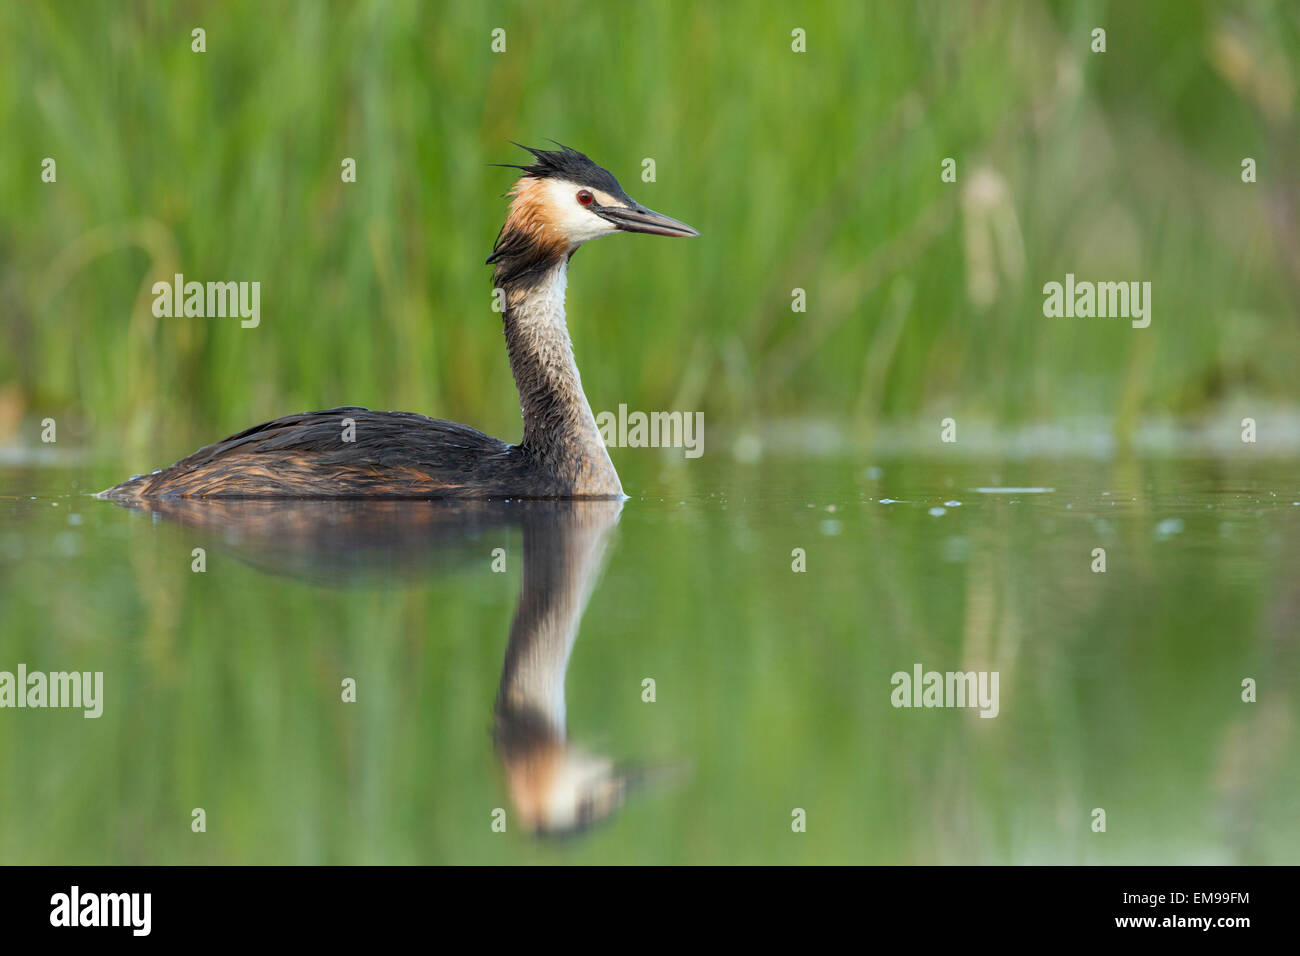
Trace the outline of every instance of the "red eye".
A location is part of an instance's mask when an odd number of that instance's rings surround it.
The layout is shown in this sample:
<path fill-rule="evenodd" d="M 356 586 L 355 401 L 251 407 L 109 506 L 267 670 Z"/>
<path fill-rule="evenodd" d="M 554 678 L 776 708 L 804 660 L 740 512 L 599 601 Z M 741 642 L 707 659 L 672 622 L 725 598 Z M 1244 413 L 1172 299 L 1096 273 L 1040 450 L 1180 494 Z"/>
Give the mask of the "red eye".
<path fill-rule="evenodd" d="M 583 189 L 576 194 L 576 197 L 580 204 L 587 206 L 593 202 L 594 198 L 590 191 Z"/>

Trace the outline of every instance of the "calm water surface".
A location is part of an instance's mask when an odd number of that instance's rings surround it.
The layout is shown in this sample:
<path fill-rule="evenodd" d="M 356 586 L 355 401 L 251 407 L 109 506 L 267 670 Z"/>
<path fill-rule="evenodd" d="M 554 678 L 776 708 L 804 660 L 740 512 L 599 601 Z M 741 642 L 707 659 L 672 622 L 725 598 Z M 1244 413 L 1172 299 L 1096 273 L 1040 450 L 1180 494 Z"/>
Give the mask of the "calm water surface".
<path fill-rule="evenodd" d="M 80 710 L 0 709 L 0 860 L 7 863 L 858 862 L 1287 863 L 1300 851 L 1300 767 L 1296 729 L 1300 627 L 1300 484 L 1290 463 L 1206 460 L 764 461 L 751 467 L 709 457 L 685 464 L 620 463 L 631 498 L 623 503 L 181 503 L 142 513 L 87 496 L 126 474 L 116 467 L 0 469 L 0 671 L 103 671 L 103 717 L 86 720 Z M 998 712 L 892 707 L 891 674 L 923 670 L 998 672 Z M 1242 702 L 1243 679 L 1258 681 L 1258 702 Z M 1106 833 L 1092 832 L 1094 808 L 1106 811 Z M 191 812 L 205 810 L 206 832 L 191 831 Z M 806 832 L 791 831 L 796 807 L 806 814 Z M 342 701 L 345 680 L 355 680 L 355 702 Z"/>

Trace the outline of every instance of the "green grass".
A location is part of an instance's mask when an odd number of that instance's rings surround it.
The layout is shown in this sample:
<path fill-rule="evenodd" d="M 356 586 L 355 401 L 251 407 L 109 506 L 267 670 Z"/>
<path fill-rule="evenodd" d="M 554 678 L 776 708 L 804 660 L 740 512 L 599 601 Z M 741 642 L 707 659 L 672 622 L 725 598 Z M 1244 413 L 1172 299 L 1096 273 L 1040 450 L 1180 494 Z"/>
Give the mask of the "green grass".
<path fill-rule="evenodd" d="M 1229 395 L 1295 401 L 1300 244 L 1296 111 L 1300 9 L 1285 3 L 824 3 L 792 13 L 780 4 L 406 3 L 25 3 L 0 7 L 0 406 L 0 430 L 53 414 L 96 447 L 182 454 L 177 422 L 231 430 L 288 411 L 346 403 L 427 411 L 515 437 L 519 415 L 483 260 L 501 222 L 510 173 L 487 164 L 520 159 L 510 142 L 566 141 L 610 168 L 637 200 L 697 225 L 704 236 L 688 243 L 623 236 L 582 250 L 570 286 L 570 325 L 593 406 L 702 409 L 716 422 L 807 414 L 869 423 L 936 411 L 1010 423 L 1086 414 L 1110 417 L 1121 431 L 1141 413 L 1198 414 Z M 1041 287 L 1071 271 L 1084 278 L 1152 281 L 1153 326 L 1138 332 L 1120 321 L 1044 319 Z M 153 319 L 150 285 L 179 271 L 191 278 L 261 281 L 262 327 L 244 331 L 235 320 Z M 1241 157 L 1258 160 L 1259 183 L 1240 182 Z M 1108 29 L 1107 53 L 1088 51 L 1093 26 Z M 340 182 L 341 158 L 357 159 L 358 183 Z M 940 161 L 958 159 L 958 183 L 940 182 Z M 190 30 L 207 30 L 207 53 L 190 52 Z M 41 160 L 57 160 L 58 183 L 40 182 Z M 807 30 L 807 53 L 791 52 L 791 28 Z M 656 159 L 657 182 L 640 182 L 642 158 Z M 806 289 L 808 312 L 790 312 L 793 288 Z M 489 50 L 494 27 L 506 29 L 507 52 Z"/>

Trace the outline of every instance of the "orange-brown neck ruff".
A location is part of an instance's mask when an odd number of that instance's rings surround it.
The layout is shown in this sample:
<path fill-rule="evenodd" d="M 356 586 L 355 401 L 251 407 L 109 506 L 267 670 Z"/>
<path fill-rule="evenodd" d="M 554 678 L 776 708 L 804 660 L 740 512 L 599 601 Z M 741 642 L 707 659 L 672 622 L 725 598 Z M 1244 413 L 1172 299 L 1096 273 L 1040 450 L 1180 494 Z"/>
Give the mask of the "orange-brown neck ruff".
<path fill-rule="evenodd" d="M 544 179 L 526 176 L 518 180 L 511 189 L 512 201 L 508 215 L 487 262 L 494 265 L 493 278 L 494 286 L 519 293 L 538 282 L 561 260 L 571 252 L 569 240 L 555 224 L 548 205 Z"/>

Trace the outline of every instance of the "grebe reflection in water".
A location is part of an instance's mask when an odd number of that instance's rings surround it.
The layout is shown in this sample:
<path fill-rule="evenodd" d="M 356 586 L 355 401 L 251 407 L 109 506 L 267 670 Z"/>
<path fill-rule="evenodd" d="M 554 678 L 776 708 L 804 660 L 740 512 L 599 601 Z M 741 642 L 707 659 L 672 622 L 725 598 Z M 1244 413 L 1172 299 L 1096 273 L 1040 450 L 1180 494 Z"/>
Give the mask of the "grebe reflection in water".
<path fill-rule="evenodd" d="M 522 530 L 522 579 L 493 710 L 492 735 L 514 807 L 512 819 L 534 835 L 572 834 L 613 815 L 633 790 L 679 777 L 679 767 L 626 765 L 572 742 L 568 734 L 565 694 L 565 675 L 588 598 L 600 576 L 608 545 L 623 505 L 617 500 L 510 501 L 281 501 L 173 498 L 123 502 L 125 506 L 211 535 L 214 547 L 264 571 L 329 586 L 409 583 L 474 561 L 488 574 L 490 545 L 502 540 L 498 533 L 517 526 Z"/>

